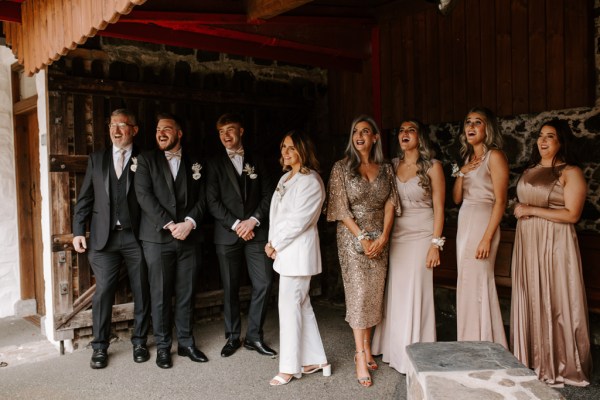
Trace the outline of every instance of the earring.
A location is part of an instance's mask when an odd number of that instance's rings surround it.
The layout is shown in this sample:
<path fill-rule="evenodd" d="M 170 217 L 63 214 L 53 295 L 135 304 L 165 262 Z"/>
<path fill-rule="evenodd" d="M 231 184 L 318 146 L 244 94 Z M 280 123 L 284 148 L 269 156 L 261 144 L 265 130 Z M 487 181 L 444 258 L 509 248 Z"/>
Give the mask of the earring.
<path fill-rule="evenodd" d="M 376 144 L 377 142 L 377 140 L 374 140 L 373 144 Z"/>

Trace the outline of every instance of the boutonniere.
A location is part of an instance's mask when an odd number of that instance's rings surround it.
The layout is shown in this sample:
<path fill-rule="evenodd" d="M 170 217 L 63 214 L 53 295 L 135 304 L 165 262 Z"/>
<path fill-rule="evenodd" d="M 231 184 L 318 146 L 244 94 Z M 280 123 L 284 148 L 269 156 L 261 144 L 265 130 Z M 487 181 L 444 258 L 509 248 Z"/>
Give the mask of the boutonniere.
<path fill-rule="evenodd" d="M 195 180 L 197 180 L 201 178 L 200 169 L 201 171 L 202 167 L 199 163 L 194 163 L 191 168 L 193 172 L 192 178 Z"/>
<path fill-rule="evenodd" d="M 278 195 L 280 199 L 284 196 L 286 189 L 283 183 L 279 183 L 276 188 L 276 190 L 275 190 Z"/>
<path fill-rule="evenodd" d="M 258 175 L 255 172 L 255 167 L 249 165 L 251 164 L 247 163 L 246 163 L 242 171 L 246 173 L 250 179 L 256 179 Z"/>
<path fill-rule="evenodd" d="M 137 159 L 136 157 L 132 157 L 131 159 L 132 163 L 130 167 L 131 171 L 135 173 L 137 169 Z"/>

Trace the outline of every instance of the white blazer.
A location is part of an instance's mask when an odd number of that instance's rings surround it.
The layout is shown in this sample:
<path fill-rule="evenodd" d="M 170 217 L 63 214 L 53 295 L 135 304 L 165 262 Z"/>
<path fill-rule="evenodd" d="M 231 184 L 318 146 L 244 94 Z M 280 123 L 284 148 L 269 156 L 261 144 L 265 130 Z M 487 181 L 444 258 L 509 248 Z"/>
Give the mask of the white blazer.
<path fill-rule="evenodd" d="M 318 274 L 322 272 L 321 257 L 317 224 L 325 197 L 325 191 L 323 183 L 318 173 L 312 170 L 307 174 L 297 173 L 289 181 L 285 182 L 290 173 L 290 171 L 282 176 L 273 195 L 270 208 L 269 231 L 269 241 L 277 252 L 274 264 L 274 270 L 283 276 L 309 276 Z"/>

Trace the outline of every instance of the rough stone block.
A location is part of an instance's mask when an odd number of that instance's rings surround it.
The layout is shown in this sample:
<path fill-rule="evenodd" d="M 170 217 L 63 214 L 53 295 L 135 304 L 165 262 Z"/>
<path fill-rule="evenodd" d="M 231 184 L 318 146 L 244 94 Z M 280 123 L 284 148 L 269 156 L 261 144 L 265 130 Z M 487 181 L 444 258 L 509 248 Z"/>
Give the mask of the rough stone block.
<path fill-rule="evenodd" d="M 565 399 L 562 395 L 538 380 L 536 375 L 530 370 L 522 365 L 513 355 L 500 345 L 488 342 L 439 342 L 435 343 L 417 343 L 406 347 L 410 362 L 407 377 L 407 400 L 438 400 L 451 398 L 465 400 L 496 400 L 513 399 L 517 400 L 534 399 L 544 400 L 557 399 Z"/>

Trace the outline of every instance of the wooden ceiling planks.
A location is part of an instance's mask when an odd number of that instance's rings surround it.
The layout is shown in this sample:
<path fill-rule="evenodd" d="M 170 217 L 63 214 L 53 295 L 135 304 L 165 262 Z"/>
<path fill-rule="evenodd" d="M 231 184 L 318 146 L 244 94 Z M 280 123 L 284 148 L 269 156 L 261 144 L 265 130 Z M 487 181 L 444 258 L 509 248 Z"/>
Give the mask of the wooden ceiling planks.
<path fill-rule="evenodd" d="M 114 23 L 123 15 L 131 12 L 134 6 L 143 4 L 147 0 L 26 0 L 20 4 L 21 23 L 13 21 L 4 23 L 4 30 L 7 44 L 11 47 L 19 63 L 24 64 L 25 71 L 31 75 L 58 59 L 68 51 L 83 43 L 99 31 L 105 29 L 109 24 Z"/>
<path fill-rule="evenodd" d="M 311 2 L 314 0 L 247 0 L 246 4 L 247 6 L 247 17 L 249 21 L 252 21 L 260 19 L 269 19 L 276 16 Z"/>

